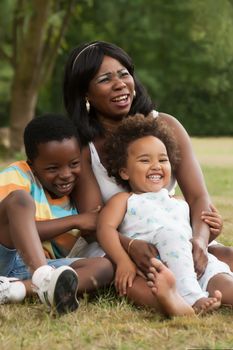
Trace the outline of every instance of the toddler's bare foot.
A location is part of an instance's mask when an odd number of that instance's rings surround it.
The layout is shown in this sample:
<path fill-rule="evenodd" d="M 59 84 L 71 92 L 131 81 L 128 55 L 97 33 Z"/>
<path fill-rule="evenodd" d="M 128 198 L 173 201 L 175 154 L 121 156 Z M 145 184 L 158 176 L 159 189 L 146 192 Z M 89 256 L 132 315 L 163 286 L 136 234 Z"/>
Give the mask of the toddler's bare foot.
<path fill-rule="evenodd" d="M 178 292 L 176 288 L 176 284 L 175 277 L 171 271 L 159 260 L 155 258 L 152 258 L 151 261 L 150 273 L 148 275 L 148 285 L 151 289 L 152 293 L 156 296 L 163 310 L 167 315 L 172 316 L 194 315 L 194 311 L 192 307 L 188 304 L 185 301 Z"/>
<path fill-rule="evenodd" d="M 195 313 L 199 314 L 203 314 L 216 310 L 221 306 L 222 294 L 220 291 L 217 290 L 213 293 L 215 294 L 211 297 L 206 298 L 204 297 L 196 301 L 193 306 Z"/>

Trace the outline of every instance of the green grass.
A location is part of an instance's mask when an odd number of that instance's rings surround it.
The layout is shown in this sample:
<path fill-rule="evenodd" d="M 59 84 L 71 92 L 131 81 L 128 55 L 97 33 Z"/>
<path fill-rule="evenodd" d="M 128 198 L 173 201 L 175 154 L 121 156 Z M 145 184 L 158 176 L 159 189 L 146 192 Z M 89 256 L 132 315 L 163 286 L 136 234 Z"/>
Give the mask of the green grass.
<path fill-rule="evenodd" d="M 162 350 L 191 349 L 233 349 L 233 329 L 232 324 L 233 314 L 231 309 L 223 308 L 214 314 L 201 317 L 167 319 L 149 310 L 135 308 L 122 300 L 116 298 L 114 292 L 110 290 L 93 300 L 83 299 L 78 312 L 57 318 L 45 312 L 44 307 L 36 300 L 28 301 L 21 305 L 0 305 L 0 349 L 6 350 L 15 349 L 45 349 L 49 350 L 84 349 L 105 349 L 128 350 L 143 349 L 147 350 L 156 349 Z M 193 139 L 193 143 L 196 153 L 201 164 L 209 191 L 213 198 L 225 221 L 223 232 L 219 240 L 233 246 L 233 138 L 221 139 Z"/>

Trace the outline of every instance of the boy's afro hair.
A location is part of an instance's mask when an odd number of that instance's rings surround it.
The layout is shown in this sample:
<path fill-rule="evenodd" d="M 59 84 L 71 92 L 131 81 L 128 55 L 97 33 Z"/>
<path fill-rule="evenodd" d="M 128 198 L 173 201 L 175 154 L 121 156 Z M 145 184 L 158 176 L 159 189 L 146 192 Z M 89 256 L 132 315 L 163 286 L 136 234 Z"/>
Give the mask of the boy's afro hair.
<path fill-rule="evenodd" d="M 74 137 L 78 140 L 78 136 L 76 128 L 72 122 L 69 118 L 59 114 L 44 114 L 43 116 L 37 117 L 31 120 L 27 125 L 24 131 L 24 141 L 25 151 L 28 159 L 32 161 L 38 156 L 38 145 L 42 143 L 46 143 L 52 141 L 60 141 Z"/>

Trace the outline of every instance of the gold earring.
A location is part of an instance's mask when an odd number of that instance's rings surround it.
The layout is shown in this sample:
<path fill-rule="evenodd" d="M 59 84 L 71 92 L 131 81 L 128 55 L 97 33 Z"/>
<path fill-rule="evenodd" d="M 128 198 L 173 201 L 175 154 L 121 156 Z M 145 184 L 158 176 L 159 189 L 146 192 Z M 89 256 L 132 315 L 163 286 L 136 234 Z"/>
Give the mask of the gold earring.
<path fill-rule="evenodd" d="M 137 97 L 136 96 L 136 91 L 134 89 L 133 94 L 133 98 Z"/>
<path fill-rule="evenodd" d="M 90 111 L 90 104 L 87 98 L 86 101 L 86 109 L 88 114 Z"/>

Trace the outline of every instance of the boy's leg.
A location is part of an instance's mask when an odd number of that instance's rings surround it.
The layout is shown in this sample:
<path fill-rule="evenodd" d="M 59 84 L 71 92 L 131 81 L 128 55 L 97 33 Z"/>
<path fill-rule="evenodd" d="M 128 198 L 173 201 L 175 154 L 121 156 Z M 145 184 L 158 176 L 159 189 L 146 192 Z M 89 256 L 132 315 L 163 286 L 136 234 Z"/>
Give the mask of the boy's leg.
<path fill-rule="evenodd" d="M 32 273 L 40 266 L 47 264 L 35 223 L 35 205 L 33 200 L 29 194 L 21 190 L 10 193 L 0 204 L 0 244 L 10 249 L 17 249 L 17 250 Z"/>
<path fill-rule="evenodd" d="M 90 292 L 102 287 L 108 285 L 113 281 L 114 275 L 114 269 L 112 263 L 106 258 L 97 257 L 95 258 L 81 259 L 77 260 L 70 265 L 78 274 L 79 280 L 78 295 L 82 295 L 85 292 Z"/>
<path fill-rule="evenodd" d="M 48 266 L 41 243 L 35 222 L 35 205 L 33 200 L 27 192 L 19 190 L 11 193 L 0 203 L 0 243 L 3 248 L 8 249 L 16 249 L 33 275 L 32 280 L 35 290 L 44 304 L 56 307 L 57 311 L 61 313 L 65 312 L 72 311 L 78 307 L 78 303 L 76 296 L 78 281 L 77 275 L 73 269 L 67 266 L 62 266 L 55 270 L 50 266 Z M 3 273 L 0 269 L 0 273 L 6 276 L 9 274 Z M 13 261 L 16 259 L 13 255 Z"/>

